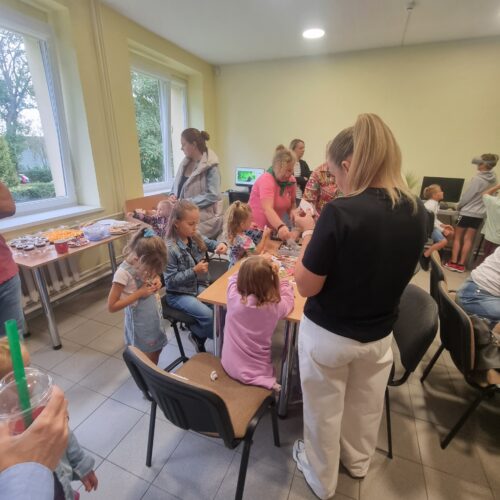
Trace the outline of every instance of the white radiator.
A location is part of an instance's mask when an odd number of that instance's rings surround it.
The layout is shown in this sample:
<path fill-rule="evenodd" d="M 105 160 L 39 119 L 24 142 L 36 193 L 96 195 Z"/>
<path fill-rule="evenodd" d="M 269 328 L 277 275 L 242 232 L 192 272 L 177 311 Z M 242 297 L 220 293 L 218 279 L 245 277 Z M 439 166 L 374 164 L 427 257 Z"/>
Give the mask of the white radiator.
<path fill-rule="evenodd" d="M 51 296 L 61 293 L 72 288 L 76 283 L 80 281 L 80 274 L 78 266 L 78 256 L 63 259 L 46 265 L 42 268 L 45 275 L 48 291 Z M 39 304 L 40 299 L 39 294 L 34 281 L 32 273 L 29 269 L 24 268 L 20 268 L 20 274 L 22 283 L 23 299 L 23 307 L 30 306 Z"/>

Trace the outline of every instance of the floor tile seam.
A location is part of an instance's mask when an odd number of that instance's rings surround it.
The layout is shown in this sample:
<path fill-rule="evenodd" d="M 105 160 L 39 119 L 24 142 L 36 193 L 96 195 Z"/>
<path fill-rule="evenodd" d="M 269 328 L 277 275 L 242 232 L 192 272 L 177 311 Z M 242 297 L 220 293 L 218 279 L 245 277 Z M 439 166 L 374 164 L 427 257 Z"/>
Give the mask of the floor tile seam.
<path fill-rule="evenodd" d="M 478 446 L 476 442 L 473 443 L 477 455 L 479 459 L 479 462 L 487 483 L 492 493 L 493 498 L 495 498 L 495 493 L 493 485 L 489 478 L 489 476 L 485 467 L 481 454 L 478 450 Z"/>
<path fill-rule="evenodd" d="M 115 326 L 111 326 L 105 323 L 100 322 L 91 318 L 86 318 L 97 323 L 98 323 L 107 327 L 109 327 L 99 334 L 96 338 L 91 340 L 90 342 L 92 342 L 98 338 L 99 338 L 107 332 L 112 328 Z M 73 329 L 60 335 L 61 337 L 66 338 L 67 335 L 75 330 L 84 324 L 84 322 Z M 73 341 L 74 340 L 68 338 L 67 340 Z M 73 342 L 77 343 L 79 342 L 75 341 Z"/>
<path fill-rule="evenodd" d="M 138 479 L 142 480 L 148 484 L 148 486 L 145 493 L 146 493 L 149 488 L 152 484 L 150 481 L 138 475 L 137 474 L 126 469 L 122 466 L 116 463 L 109 459 L 109 454 L 108 457 L 105 457 L 99 467 L 101 467 L 105 461 L 112 465 L 133 476 Z"/>
<path fill-rule="evenodd" d="M 75 427 L 71 429 L 73 432 L 77 430 L 80 426 L 84 424 L 86 420 L 92 416 L 107 400 L 106 398 L 104 401 L 103 401 L 86 417 Z M 89 451 L 91 451 L 99 456 L 104 459 L 106 457 L 103 457 L 98 453 L 92 450 Z M 78 384 L 74 384 L 77 385 L 93 392 L 92 390 Z M 70 418 L 69 422 L 71 422 L 71 415 L 70 413 Z"/>
<path fill-rule="evenodd" d="M 215 493 L 213 497 L 212 496 L 212 500 L 215 500 L 226 478 L 227 477 L 232 464 L 238 454 L 234 453 L 232 458 L 229 464 Z M 250 460 L 249 459 L 247 466 L 247 473 L 248 471 L 248 466 L 250 462 Z M 239 466 L 238 468 L 238 476 L 239 474 Z M 248 477 L 246 476 L 245 480 Z"/>
<path fill-rule="evenodd" d="M 143 500 L 146 496 L 149 490 L 153 487 L 157 488 L 168 494 L 175 499 L 180 500 L 182 500 L 183 499 L 173 494 L 168 492 L 156 485 L 151 484 L 144 494 L 141 498 L 141 500 Z"/>
<path fill-rule="evenodd" d="M 128 407 L 129 408 L 136 410 L 144 414 L 144 415 L 148 415 L 149 414 L 147 410 L 145 411 L 139 409 L 133 406 L 118 399 L 112 395 L 113 396 L 107 396 L 107 398 L 113 400 L 113 401 L 124 405 Z M 119 390 L 122 386 L 119 387 L 119 388 L 115 390 L 115 392 Z M 126 381 L 125 381 L 124 384 L 128 382 Z"/>
<path fill-rule="evenodd" d="M 435 467 L 423 464 L 422 465 L 423 467 L 446 475 L 454 479 L 458 479 L 467 483 L 473 484 L 490 490 L 492 493 L 493 498 L 495 498 L 493 494 L 493 489 L 490 485 L 489 481 L 488 481 L 486 476 L 485 476 L 487 484 L 481 483 L 471 480 L 458 476 L 446 471 L 444 471 Z M 425 475 L 424 473 L 424 477 L 425 479 Z"/>
<path fill-rule="evenodd" d="M 92 371 L 96 370 L 98 368 L 108 359 L 112 357 L 94 349 L 87 346 L 81 346 L 81 348 L 76 351 L 66 358 L 49 369 L 51 372 L 55 368 L 68 360 L 79 352 L 84 348 L 90 349 L 91 350 L 98 354 L 103 354 L 107 357 L 106 358 L 92 369 Z M 90 372 L 86 375 L 79 380 L 82 380 L 87 377 L 90 373 Z M 66 378 L 63 374 L 61 376 Z"/>
<path fill-rule="evenodd" d="M 184 434 L 177 444 L 173 449 L 169 455 L 167 459 L 163 465 L 156 474 L 151 480 L 151 484 L 153 484 L 170 459 L 173 454 L 183 440 L 186 433 Z M 108 455 L 108 458 L 118 446 L 139 423 L 143 417 L 141 417 L 113 449 Z M 176 497 L 177 499 L 177 496 L 161 487 L 159 488 Z M 153 439 L 152 462 L 154 457 L 154 437 Z M 147 438 L 145 441 L 146 448 L 147 446 Z M 156 430 L 156 419 L 155 421 L 155 432 Z M 177 429 L 181 429 L 179 427 L 173 426 Z M 144 413 L 144 417 L 148 413 Z M 158 487 L 158 485 L 154 485 Z M 119 464 L 114 464 L 117 465 Z"/>

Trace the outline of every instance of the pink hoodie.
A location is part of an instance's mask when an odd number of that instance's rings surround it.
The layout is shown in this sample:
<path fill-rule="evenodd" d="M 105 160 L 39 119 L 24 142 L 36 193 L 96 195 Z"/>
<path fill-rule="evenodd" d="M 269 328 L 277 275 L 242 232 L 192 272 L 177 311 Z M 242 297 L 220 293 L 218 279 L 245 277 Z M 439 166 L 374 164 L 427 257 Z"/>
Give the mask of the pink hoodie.
<path fill-rule="evenodd" d="M 256 385 L 271 389 L 276 382 L 271 359 L 271 350 L 272 336 L 279 320 L 285 317 L 294 308 L 294 291 L 292 286 L 288 281 L 282 280 L 280 284 L 281 299 L 279 303 L 274 303 L 261 306 L 256 306 L 256 297 L 252 295 L 247 298 L 246 303 L 242 303 L 240 294 L 237 289 L 237 273 L 229 279 L 227 294 L 227 313 L 225 322 L 224 339 L 221 362 L 228 375 L 245 384 Z"/>

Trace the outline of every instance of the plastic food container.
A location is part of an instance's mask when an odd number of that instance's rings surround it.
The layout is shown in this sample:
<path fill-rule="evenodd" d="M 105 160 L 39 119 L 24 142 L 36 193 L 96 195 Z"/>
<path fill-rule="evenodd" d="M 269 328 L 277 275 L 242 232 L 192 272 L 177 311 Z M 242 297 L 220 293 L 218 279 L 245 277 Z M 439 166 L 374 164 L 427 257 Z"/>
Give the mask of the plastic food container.
<path fill-rule="evenodd" d="M 102 224 L 94 224 L 90 226 L 87 226 L 82 229 L 86 238 L 91 241 L 97 241 L 101 240 L 110 236 L 110 226 Z"/>

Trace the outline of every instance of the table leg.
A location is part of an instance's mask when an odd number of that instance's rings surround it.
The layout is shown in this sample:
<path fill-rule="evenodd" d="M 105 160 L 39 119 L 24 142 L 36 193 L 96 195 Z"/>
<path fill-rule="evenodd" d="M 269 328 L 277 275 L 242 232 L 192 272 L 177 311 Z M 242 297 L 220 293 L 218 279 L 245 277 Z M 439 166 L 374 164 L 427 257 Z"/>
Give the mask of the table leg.
<path fill-rule="evenodd" d="M 214 332 L 213 336 L 214 348 L 214 356 L 220 357 L 222 352 L 223 330 L 223 316 L 224 314 L 223 307 L 218 305 L 214 305 L 213 312 L 214 310 Z"/>
<path fill-rule="evenodd" d="M 117 269 L 116 257 L 114 248 L 113 243 L 113 241 L 109 241 L 107 245 L 108 245 L 108 248 L 111 266 L 112 271 L 113 275 L 114 275 Z"/>
<path fill-rule="evenodd" d="M 298 323 L 293 323 L 293 325 L 287 321 L 285 327 L 285 342 L 283 350 L 281 372 L 281 389 L 278 401 L 278 415 L 283 418 L 287 416 L 287 409 L 291 388 L 291 380 L 294 358 L 294 353 L 296 341 Z"/>
<path fill-rule="evenodd" d="M 43 309 L 48 321 L 48 327 L 52 342 L 53 349 L 57 350 L 62 347 L 54 315 L 52 309 L 43 271 L 41 267 L 33 269 L 34 278 L 39 292 Z"/>

